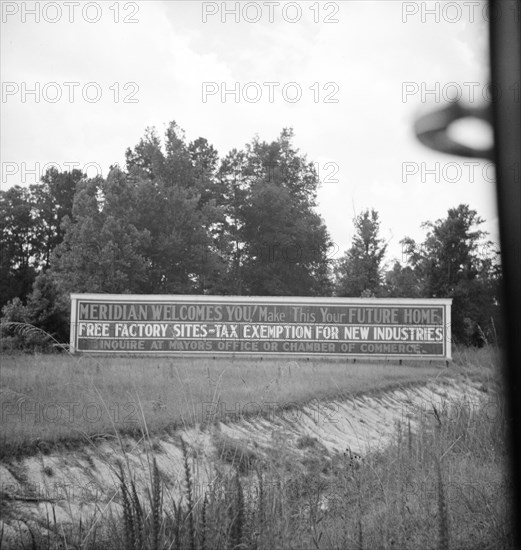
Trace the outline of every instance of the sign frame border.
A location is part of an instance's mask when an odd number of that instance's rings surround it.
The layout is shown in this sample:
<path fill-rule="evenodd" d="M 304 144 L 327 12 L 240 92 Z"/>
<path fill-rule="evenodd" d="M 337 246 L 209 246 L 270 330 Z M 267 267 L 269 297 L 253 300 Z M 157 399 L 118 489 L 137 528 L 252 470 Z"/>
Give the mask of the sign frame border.
<path fill-rule="evenodd" d="M 226 356 L 233 357 L 257 357 L 261 356 L 272 358 L 298 356 L 354 359 L 401 360 L 452 361 L 451 314 L 452 298 L 366 298 L 344 297 L 290 296 L 247 296 L 167 294 L 114 294 L 92 293 L 71 293 L 70 352 L 95 355 L 155 356 L 198 357 Z M 128 352 L 121 350 L 77 350 L 77 349 L 78 300 L 108 302 L 112 301 L 119 302 L 165 302 L 169 301 L 182 302 L 228 303 L 232 305 L 251 304 L 259 304 L 287 305 L 292 303 L 302 305 L 341 305 L 366 306 L 372 304 L 391 305 L 434 306 L 443 307 L 445 320 L 444 327 L 445 333 L 444 348 L 445 352 L 443 357 L 423 354 L 415 355 L 391 354 L 357 354 L 335 353 L 319 354 L 304 352 L 290 352 L 278 353 L 263 352 L 207 351 L 173 352 L 169 350 L 148 351 L 133 353 L 134 349 Z"/>

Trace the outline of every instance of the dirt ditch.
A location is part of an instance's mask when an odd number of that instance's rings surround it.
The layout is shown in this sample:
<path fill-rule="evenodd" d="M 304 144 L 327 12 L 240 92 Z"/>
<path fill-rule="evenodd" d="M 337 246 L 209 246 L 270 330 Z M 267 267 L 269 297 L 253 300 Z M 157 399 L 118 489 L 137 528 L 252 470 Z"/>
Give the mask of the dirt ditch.
<path fill-rule="evenodd" d="M 46 454 L 2 461 L 0 468 L 2 501 L 0 529 L 4 532 L 4 545 L 9 548 L 29 536 L 27 525 L 42 529 L 50 523 L 61 524 L 101 522 L 111 514 L 115 517 L 122 512 L 118 475 L 121 465 L 134 476 L 137 490 L 144 495 L 150 482 L 150 459 L 154 455 L 169 497 L 177 498 L 183 493 L 184 473 L 184 458 L 181 438 L 185 442 L 194 480 L 201 489 L 211 482 L 217 468 L 231 468 L 242 460 L 259 461 L 272 459 L 274 454 L 302 468 L 312 451 L 315 460 L 328 461 L 338 453 L 345 453 L 348 448 L 353 456 L 361 457 L 388 444 L 400 423 L 408 430 L 416 430 L 419 415 L 434 415 L 434 408 L 448 410 L 451 415 L 458 415 L 462 407 L 477 407 L 486 397 L 477 384 L 447 379 L 420 386 L 395 389 L 374 395 L 361 395 L 344 400 L 325 402 L 316 401 L 302 407 L 262 416 L 249 415 L 226 423 L 220 422 L 179 431 L 175 435 L 139 439 L 127 437 L 120 439 L 112 437 L 73 451 L 53 450 Z"/>

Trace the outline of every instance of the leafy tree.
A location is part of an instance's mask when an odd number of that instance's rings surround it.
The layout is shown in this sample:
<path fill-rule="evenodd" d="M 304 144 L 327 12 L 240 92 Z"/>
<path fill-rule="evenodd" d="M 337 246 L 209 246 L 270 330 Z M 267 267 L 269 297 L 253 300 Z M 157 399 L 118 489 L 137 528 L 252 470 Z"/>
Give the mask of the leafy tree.
<path fill-rule="evenodd" d="M 85 176 L 81 171 L 75 169 L 71 172 L 60 172 L 55 168 L 50 168 L 42 178 L 40 184 L 32 185 L 30 189 L 35 201 L 36 216 L 38 220 L 39 234 L 39 245 L 41 257 L 41 262 L 44 268 L 49 268 L 51 254 L 54 248 L 63 240 L 64 232 L 61 225 L 66 216 L 71 216 L 74 197 L 78 182 Z"/>
<path fill-rule="evenodd" d="M 292 131 L 284 130 L 277 141 L 269 144 L 255 139 L 242 151 L 233 150 L 218 166 L 218 154 L 204 137 L 187 144 L 182 130 L 173 121 L 167 129 L 163 145 L 151 129 L 133 150 L 127 150 L 127 169 L 130 177 L 137 185 L 140 207 L 136 228 L 150 230 L 152 244 L 144 253 L 148 266 L 150 292 L 265 294 L 318 294 L 328 292 L 327 259 L 329 240 L 323 222 L 315 212 L 317 177 L 312 165 L 292 147 Z"/>
<path fill-rule="evenodd" d="M 227 268 L 215 248 L 219 225 L 223 220 L 224 212 L 217 202 L 214 186 L 217 163 L 217 153 L 203 137 L 190 144 L 186 144 L 184 133 L 173 121 L 166 130 L 164 145 L 153 130 L 148 130 L 146 135 L 134 149 L 127 151 L 127 169 L 130 180 L 136 182 L 136 200 L 139 205 L 136 220 L 136 229 L 150 232 L 149 244 L 142 250 L 147 266 L 147 291 L 161 293 L 199 293 L 214 292 L 220 278 L 219 273 Z"/>
<path fill-rule="evenodd" d="M 412 239 L 406 238 L 402 241 L 408 256 L 408 261 L 421 283 L 421 294 L 426 297 L 453 298 L 452 315 L 452 332 L 454 340 L 467 344 L 483 341 L 485 333 L 492 331 L 493 319 L 497 314 L 499 306 L 500 268 L 497 259 L 480 252 L 487 249 L 492 243 L 484 240 L 488 234 L 478 228 L 485 221 L 467 205 L 461 204 L 456 208 L 449 209 L 446 218 L 421 224 L 427 231 L 424 242 L 419 245 Z"/>
<path fill-rule="evenodd" d="M 118 168 L 112 168 L 106 181 L 99 177 L 80 182 L 74 201 L 72 219 L 66 218 L 64 222 L 65 236 L 63 241 L 55 250 L 52 261 L 52 269 L 62 288 L 67 291 L 84 292 L 109 292 L 114 293 L 141 292 L 146 280 L 146 262 L 139 250 L 149 242 L 149 233 L 145 230 L 138 230 L 134 224 L 139 204 L 136 200 L 135 187 Z"/>
<path fill-rule="evenodd" d="M 373 209 L 367 209 L 357 216 L 353 221 L 355 228 L 355 234 L 352 241 L 352 246 L 338 262 L 336 269 L 336 292 L 338 296 L 346 296 L 359 297 L 364 294 L 379 295 L 382 291 L 382 264 L 387 246 L 379 236 L 380 224 L 378 213 Z"/>
<path fill-rule="evenodd" d="M 15 297 L 24 298 L 31 290 L 32 285 L 40 266 L 39 242 L 37 226 L 36 207 L 34 197 L 29 189 L 15 186 L 5 191 L 0 191 L 0 308 Z"/>
<path fill-rule="evenodd" d="M 390 297 L 418 298 L 422 296 L 422 292 L 421 283 L 413 269 L 409 266 L 402 266 L 397 260 L 391 269 L 385 273 L 384 290 L 384 295 Z"/>
<path fill-rule="evenodd" d="M 1 248 L 0 269 L 0 307 L 15 297 L 20 297 L 23 301 L 31 291 L 33 282 L 40 271 L 49 267 L 51 252 L 61 241 L 63 237 L 62 222 L 65 216 L 70 215 L 77 182 L 84 176 L 77 170 L 62 173 L 51 167 L 38 183 L 27 188 L 16 186 L 0 193 L 0 244 Z"/>
<path fill-rule="evenodd" d="M 216 244 L 220 257 L 227 267 L 221 279 L 220 292 L 224 294 L 236 294 L 241 295 L 243 291 L 243 284 L 244 242 L 242 234 L 244 226 L 241 210 L 246 202 L 250 185 L 248 174 L 248 160 L 245 152 L 233 148 L 221 162 L 217 175 L 216 189 L 217 195 L 217 204 L 222 208 L 223 214 L 222 222 L 217 229 Z"/>
<path fill-rule="evenodd" d="M 318 295 L 327 293 L 327 276 L 322 268 L 327 260 L 329 237 L 320 217 L 304 205 L 296 204 L 287 188 L 271 183 L 264 183 L 253 187 L 249 196 L 249 202 L 242 207 L 243 224 L 241 235 L 245 242 L 243 250 L 243 280 L 248 293 L 256 295 Z"/>
<path fill-rule="evenodd" d="M 27 332 L 20 324 L 24 324 L 28 322 L 28 317 L 27 308 L 23 303 L 19 297 L 15 297 L 9 301 L 1 308 L 2 316 L 0 326 L 0 352 L 12 351 L 15 350 L 19 351 L 30 347 L 27 336 Z"/>
<path fill-rule="evenodd" d="M 164 157 L 161 151 L 161 142 L 154 128 L 147 127 L 145 131 L 145 135 L 133 149 L 127 147 L 126 154 L 126 167 L 128 172 L 135 176 L 147 177 L 153 179 L 163 171 Z"/>
<path fill-rule="evenodd" d="M 271 143 L 261 142 L 257 137 L 241 151 L 232 151 L 223 161 L 219 174 L 227 199 L 225 209 L 224 242 L 229 245 L 225 252 L 231 256 L 231 268 L 228 286 L 237 294 L 272 295 L 328 295 L 331 291 L 328 269 L 329 265 L 327 256 L 331 242 L 322 218 L 315 212 L 318 177 L 312 164 L 292 146 L 293 132 L 289 129 L 284 129 L 277 140 Z"/>
<path fill-rule="evenodd" d="M 23 303 L 19 297 L 15 297 L 2 307 L 2 322 L 27 323 L 29 317 L 27 307 Z"/>
<path fill-rule="evenodd" d="M 69 294 L 65 294 L 61 285 L 52 271 L 48 270 L 38 275 L 33 285 L 33 289 L 27 300 L 26 312 L 27 312 L 26 318 L 28 322 L 43 330 L 60 342 L 67 342 L 69 338 L 70 304 Z"/>

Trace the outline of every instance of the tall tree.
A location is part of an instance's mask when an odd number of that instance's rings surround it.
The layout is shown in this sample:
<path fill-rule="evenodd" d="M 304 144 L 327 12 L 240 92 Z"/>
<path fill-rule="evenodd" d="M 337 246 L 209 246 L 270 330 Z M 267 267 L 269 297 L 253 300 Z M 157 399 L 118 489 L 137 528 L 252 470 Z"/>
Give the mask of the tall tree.
<path fill-rule="evenodd" d="M 383 261 L 387 246 L 379 236 L 380 224 L 378 213 L 373 209 L 367 209 L 357 216 L 353 221 L 355 229 L 351 247 L 338 262 L 336 269 L 336 293 L 340 296 L 346 296 L 359 297 L 363 295 L 377 295 L 381 293 Z"/>
<path fill-rule="evenodd" d="M 136 229 L 150 231 L 150 243 L 143 251 L 147 264 L 147 292 L 168 293 L 200 293 L 215 292 L 219 282 L 219 273 L 226 268 L 215 248 L 219 224 L 223 221 L 224 212 L 217 202 L 214 186 L 217 166 L 217 154 L 203 137 L 190 144 L 186 144 L 184 133 L 175 122 L 171 122 L 165 134 L 164 143 L 157 137 L 154 130 L 150 130 L 135 148 L 127 151 L 127 169 L 130 179 L 136 182 L 137 201 L 139 205 L 136 221 Z"/>
<path fill-rule="evenodd" d="M 232 151 L 223 161 L 219 175 L 222 183 L 227 187 L 226 229 L 231 243 L 233 292 L 239 294 L 276 295 L 328 295 L 331 291 L 328 269 L 329 263 L 327 256 L 331 242 L 322 218 L 315 212 L 318 177 L 312 164 L 292 146 L 293 132 L 289 129 L 284 129 L 277 140 L 270 143 L 261 142 L 257 137 L 247 144 L 244 151 Z"/>
<path fill-rule="evenodd" d="M 447 217 L 433 222 L 425 222 L 422 226 L 427 232 L 424 242 L 418 245 L 413 239 L 406 237 L 403 241 L 409 262 L 421 283 L 422 295 L 426 297 L 453 298 L 452 315 L 452 334 L 457 342 L 469 344 L 479 339 L 479 333 L 489 329 L 492 317 L 496 316 L 499 302 L 500 269 L 497 259 L 487 254 L 481 254 L 480 250 L 487 249 L 491 243 L 485 240 L 487 233 L 479 228 L 484 222 L 468 205 L 461 204 L 457 207 L 449 209 Z"/>
<path fill-rule="evenodd" d="M 61 226 L 65 216 L 71 216 L 74 197 L 77 184 L 85 175 L 79 170 L 75 169 L 70 172 L 60 172 L 54 167 L 47 170 L 45 174 L 41 179 L 41 183 L 31 186 L 30 190 L 35 199 L 36 218 L 38 219 L 39 237 L 39 244 L 41 256 L 41 262 L 44 268 L 49 268 L 51 254 L 54 248 L 63 240 L 64 232 Z"/>
<path fill-rule="evenodd" d="M 70 306 L 69 294 L 65 292 L 63 287 L 52 270 L 42 271 L 36 278 L 32 290 L 28 297 L 26 309 L 26 321 L 45 331 L 57 340 L 61 342 L 67 342 L 69 338 Z"/>
<path fill-rule="evenodd" d="M 65 234 L 64 240 L 54 251 L 52 262 L 52 269 L 60 282 L 61 287 L 67 291 L 84 292 L 110 292 L 114 293 L 139 292 L 144 288 L 146 277 L 146 262 L 140 252 L 149 240 L 148 230 L 138 230 L 135 225 L 136 209 L 140 206 L 136 200 L 135 187 L 118 168 L 112 168 L 106 181 L 99 177 L 81 182 L 78 187 L 73 206 L 72 219 L 66 218 L 64 222 Z"/>
<path fill-rule="evenodd" d="M 384 289 L 383 294 L 389 297 L 418 298 L 422 296 L 422 288 L 421 283 L 415 271 L 409 266 L 402 266 L 397 260 L 391 269 L 385 273 Z"/>
<path fill-rule="evenodd" d="M 37 217 L 36 201 L 34 196 L 29 189 L 15 186 L 5 191 L 0 191 L 0 308 L 16 296 L 24 299 L 31 290 L 32 285 L 41 265 L 41 253 L 39 235 L 39 221 Z"/>
<path fill-rule="evenodd" d="M 157 135 L 155 128 L 146 127 L 145 135 L 133 149 L 127 147 L 126 154 L 126 165 L 127 171 L 135 177 L 139 176 L 153 179 L 162 172 L 164 163 L 164 156 L 161 150 L 161 143 L 160 139 Z"/>
<path fill-rule="evenodd" d="M 216 243 L 220 258 L 228 266 L 221 279 L 220 292 L 224 294 L 243 294 L 243 283 L 244 243 L 242 232 L 244 224 L 242 220 L 241 209 L 245 203 L 250 184 L 248 176 L 248 164 L 245 152 L 232 149 L 221 162 L 217 173 L 216 192 L 217 204 L 223 209 L 223 218 L 216 235 Z"/>
<path fill-rule="evenodd" d="M 71 214 L 73 199 L 77 183 L 84 176 L 80 171 L 60 172 L 55 168 L 50 168 L 42 178 L 40 183 L 32 185 L 28 188 L 16 186 L 6 191 L 0 191 L 0 246 L 1 250 L 0 269 L 0 307 L 15 296 L 25 300 L 38 273 L 49 267 L 52 250 L 63 240 L 62 222 L 66 216 Z"/>

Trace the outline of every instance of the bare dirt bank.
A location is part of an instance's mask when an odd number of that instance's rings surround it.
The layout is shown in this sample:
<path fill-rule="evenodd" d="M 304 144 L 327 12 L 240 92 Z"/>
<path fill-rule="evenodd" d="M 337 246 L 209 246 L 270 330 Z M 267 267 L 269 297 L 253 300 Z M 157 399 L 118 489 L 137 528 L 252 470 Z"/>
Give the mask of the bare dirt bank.
<path fill-rule="evenodd" d="M 4 545 L 15 547 L 17 542 L 29 537 L 26 524 L 35 529 L 45 529 L 50 523 L 65 525 L 82 521 L 84 525 L 102 522 L 112 514 L 116 518 L 122 511 L 119 474 L 119 464 L 134 477 L 138 493 L 144 494 L 150 483 L 150 459 L 154 455 L 169 498 L 178 499 L 183 494 L 184 474 L 184 459 L 181 440 L 185 441 L 194 480 L 203 495 L 205 486 L 210 485 L 217 469 L 247 466 L 276 458 L 303 470 L 310 459 L 327 462 L 347 449 L 362 456 L 385 447 L 396 433 L 397 427 L 414 432 L 421 418 L 433 417 L 434 409 L 447 411 L 455 417 L 465 408 L 472 410 L 487 399 L 477 383 L 444 379 L 423 385 L 395 389 L 374 395 L 362 395 L 342 400 L 325 402 L 317 401 L 280 412 L 261 416 L 249 410 L 247 415 L 237 415 L 232 422 L 220 422 L 183 430 L 173 435 L 138 439 L 129 437 L 119 439 L 114 437 L 70 451 L 56 450 L 30 457 L 5 460 L 0 464 L 2 525 L 4 530 Z M 491 406 L 490 415 L 498 414 Z"/>

